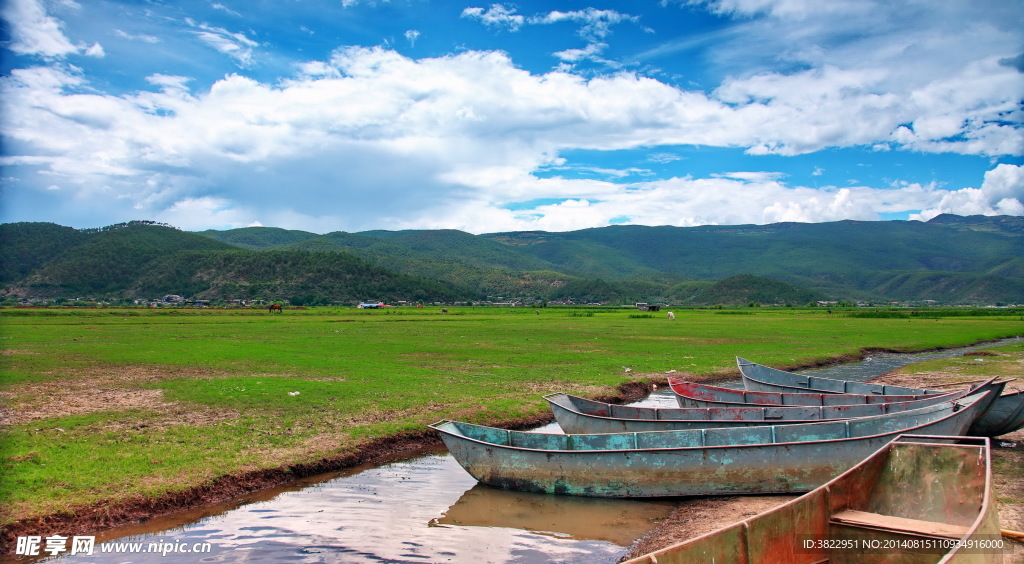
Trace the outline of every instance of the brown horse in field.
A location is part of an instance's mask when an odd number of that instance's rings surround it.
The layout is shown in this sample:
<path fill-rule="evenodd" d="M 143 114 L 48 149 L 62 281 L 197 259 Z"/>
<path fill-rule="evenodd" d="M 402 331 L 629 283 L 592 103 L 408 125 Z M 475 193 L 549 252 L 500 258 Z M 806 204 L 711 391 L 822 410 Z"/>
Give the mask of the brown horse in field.
<path fill-rule="evenodd" d="M 273 304 L 269 306 L 268 311 L 270 313 L 275 313 L 273 312 L 282 313 L 283 311 L 283 307 L 279 304 Z"/>

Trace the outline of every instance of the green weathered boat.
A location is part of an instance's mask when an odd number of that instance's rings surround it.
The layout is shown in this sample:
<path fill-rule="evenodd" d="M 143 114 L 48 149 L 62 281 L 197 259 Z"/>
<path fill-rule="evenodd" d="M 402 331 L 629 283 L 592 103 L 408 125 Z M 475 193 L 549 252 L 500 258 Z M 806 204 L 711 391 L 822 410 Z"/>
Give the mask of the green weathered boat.
<path fill-rule="evenodd" d="M 817 406 L 731 405 L 695 408 L 664 408 L 609 404 L 562 393 L 544 395 L 557 422 L 565 433 L 610 433 L 763 426 L 767 425 L 813 423 L 889 414 L 925 407 L 946 401 L 953 401 L 971 393 L 964 391 L 912 401 L 889 403 Z"/>
<path fill-rule="evenodd" d="M 957 400 L 899 413 L 829 422 L 719 429 L 600 434 L 547 434 L 505 430 L 460 422 L 442 421 L 429 426 L 438 431 L 454 458 L 478 481 L 502 489 L 599 497 L 646 497 L 807 492 L 852 466 L 902 433 L 962 436 L 980 410 L 986 409 L 994 394 L 984 390 Z"/>
<path fill-rule="evenodd" d="M 903 394 L 934 395 L 947 393 L 934 390 L 831 379 L 788 372 L 759 364 L 737 357 L 736 361 L 742 376 L 745 389 L 753 392 L 784 393 L 825 393 L 834 395 L 857 394 Z M 987 411 L 982 414 L 968 432 L 972 435 L 993 437 L 1009 433 L 1024 427 L 1024 391 L 999 394 Z"/>
<path fill-rule="evenodd" d="M 722 407 L 726 405 L 740 406 L 748 405 L 797 406 L 829 406 L 875 404 L 914 401 L 938 397 L 940 395 L 875 395 L 810 392 L 799 393 L 752 391 L 715 386 L 668 377 L 668 381 L 671 389 L 674 393 L 679 407 Z"/>
<path fill-rule="evenodd" d="M 781 506 L 719 530 L 630 560 L 630 564 L 665 564 L 707 562 L 742 564 L 942 563 L 1002 563 L 999 517 L 992 488 L 989 439 L 903 435 L 834 479 L 812 491 Z"/>

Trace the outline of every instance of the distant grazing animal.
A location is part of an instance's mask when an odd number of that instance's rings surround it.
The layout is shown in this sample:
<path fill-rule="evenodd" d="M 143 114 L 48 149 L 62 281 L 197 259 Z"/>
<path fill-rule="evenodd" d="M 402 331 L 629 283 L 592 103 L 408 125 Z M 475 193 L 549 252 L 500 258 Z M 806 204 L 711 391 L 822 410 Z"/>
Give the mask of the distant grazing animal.
<path fill-rule="evenodd" d="M 667 318 L 670 320 L 674 320 L 675 318 L 675 316 L 673 312 L 667 312 Z"/>
<path fill-rule="evenodd" d="M 441 309 L 441 313 L 448 313 L 448 310 L 446 309 Z"/>
<path fill-rule="evenodd" d="M 273 304 L 269 306 L 268 311 L 270 313 L 275 313 L 273 312 L 282 313 L 283 311 L 283 307 L 279 304 Z"/>

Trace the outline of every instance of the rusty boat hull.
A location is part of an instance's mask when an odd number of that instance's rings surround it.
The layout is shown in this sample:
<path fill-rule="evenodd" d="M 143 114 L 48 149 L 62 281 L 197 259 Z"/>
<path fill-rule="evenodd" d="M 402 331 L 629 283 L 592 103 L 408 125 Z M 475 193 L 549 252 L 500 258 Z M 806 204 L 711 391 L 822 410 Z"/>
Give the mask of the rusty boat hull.
<path fill-rule="evenodd" d="M 821 393 L 839 396 L 851 394 L 865 394 L 874 395 L 894 393 L 924 395 L 939 395 L 946 392 L 933 390 L 830 379 L 793 373 L 765 366 L 737 357 L 736 361 L 742 375 L 744 388 L 752 392 L 761 393 Z M 981 415 L 969 432 L 972 435 L 993 437 L 1009 433 L 1024 427 L 1024 392 L 1018 391 L 999 395 L 986 412 Z"/>
<path fill-rule="evenodd" d="M 906 402 L 828 406 L 759 406 L 749 405 L 697 408 L 663 408 L 608 404 L 563 393 L 544 395 L 557 422 L 564 432 L 570 434 L 586 434 L 659 431 L 707 428 L 724 428 L 823 422 L 896 413 L 958 399 L 970 393 L 966 390 L 947 395 L 930 397 L 923 400 Z"/>
<path fill-rule="evenodd" d="M 993 393 L 984 391 L 954 401 L 894 414 L 832 422 L 719 429 L 600 434 L 549 434 L 514 431 L 446 420 L 431 425 L 440 435 L 454 458 L 479 482 L 499 488 L 531 492 L 602 497 L 649 497 L 782 493 L 806 492 L 848 469 L 902 433 L 962 436 L 980 409 L 987 407 Z"/>
<path fill-rule="evenodd" d="M 666 564 L 700 562 L 728 562 L 737 564 L 904 563 L 1002 563 L 999 518 L 992 487 L 989 440 L 985 438 L 945 437 L 902 435 L 847 471 L 805 495 L 743 521 L 628 561 L 632 564 Z"/>

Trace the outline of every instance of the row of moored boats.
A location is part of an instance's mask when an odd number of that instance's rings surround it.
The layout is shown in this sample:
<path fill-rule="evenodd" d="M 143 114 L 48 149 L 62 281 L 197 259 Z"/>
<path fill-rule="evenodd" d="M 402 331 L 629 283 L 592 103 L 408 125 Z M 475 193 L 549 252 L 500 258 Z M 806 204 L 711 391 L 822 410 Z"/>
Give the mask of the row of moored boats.
<path fill-rule="evenodd" d="M 520 432 L 453 421 L 433 424 L 456 460 L 477 480 L 494 487 L 532 492 L 605 497 L 646 497 L 794 493 L 811 492 L 767 514 L 760 515 L 724 537 L 708 535 L 661 553 L 654 561 L 703 561 L 770 562 L 821 562 L 821 554 L 840 562 L 844 554 L 824 549 L 843 545 L 827 541 L 818 543 L 824 552 L 781 538 L 774 541 L 757 536 L 754 519 L 775 535 L 788 530 L 821 539 L 873 537 L 925 539 L 943 539 L 988 536 L 999 540 L 998 515 L 990 502 L 989 438 L 1024 428 L 1024 392 L 1003 393 L 1007 382 L 993 379 L 973 384 L 969 389 L 953 392 L 844 381 L 786 372 L 737 358 L 745 389 L 731 389 L 669 379 L 679 408 L 655 408 L 606 404 L 562 393 L 545 396 L 564 434 Z M 807 531 L 793 531 L 781 514 L 797 510 L 817 516 L 818 525 L 801 524 Z M 749 551 L 769 550 L 767 559 L 756 559 Z M 741 544 L 745 557 L 734 560 L 729 556 Z M 849 493 L 838 495 L 836 489 L 856 484 Z M 987 552 L 969 552 L 984 563 Z M 777 561 L 778 550 L 790 555 Z M 761 519 L 780 522 L 768 527 Z M 678 560 L 675 553 L 694 555 Z M 962 554 L 959 549 L 941 555 Z"/>

